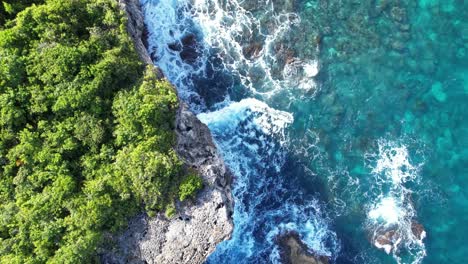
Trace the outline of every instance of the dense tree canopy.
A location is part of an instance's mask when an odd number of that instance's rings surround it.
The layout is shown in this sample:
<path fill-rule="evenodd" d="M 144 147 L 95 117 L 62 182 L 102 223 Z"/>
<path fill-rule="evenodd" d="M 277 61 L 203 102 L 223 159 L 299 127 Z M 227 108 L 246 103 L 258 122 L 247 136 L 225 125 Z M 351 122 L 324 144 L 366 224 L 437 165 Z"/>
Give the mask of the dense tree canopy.
<path fill-rule="evenodd" d="M 37 4 L 42 3 L 45 1 L 43 0 L 2 0 L 4 1 L 0 1 L 0 28 L 9 20 L 15 18 L 16 14 L 32 4 Z"/>
<path fill-rule="evenodd" d="M 166 81 L 159 80 L 151 67 L 147 68 L 140 62 L 125 28 L 125 19 L 114 0 L 54 0 L 42 1 L 2 1 L 0 22 L 3 28 L 0 33 L 0 201 L 0 263 L 92 263 L 105 232 L 114 231 L 125 225 L 129 217 L 143 208 L 150 212 L 168 209 L 172 212 L 174 199 L 184 200 L 201 187 L 201 180 L 192 174 L 185 175 L 182 164 L 173 151 L 175 137 L 173 129 L 177 100 L 175 92 Z"/>

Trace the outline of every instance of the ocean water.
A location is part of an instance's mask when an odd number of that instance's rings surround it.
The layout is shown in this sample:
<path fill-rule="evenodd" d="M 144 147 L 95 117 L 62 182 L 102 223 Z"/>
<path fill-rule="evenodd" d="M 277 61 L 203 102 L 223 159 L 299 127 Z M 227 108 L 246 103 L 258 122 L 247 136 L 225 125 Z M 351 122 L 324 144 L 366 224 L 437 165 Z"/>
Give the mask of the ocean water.
<path fill-rule="evenodd" d="M 235 202 L 234 219 L 235 229 L 231 240 L 221 243 L 208 259 L 207 263 L 279 263 L 279 250 L 276 244 L 277 234 L 295 230 L 312 251 L 318 254 L 329 256 L 332 263 L 464 263 L 468 250 L 463 240 L 468 234 L 468 102 L 468 2 L 461 0 L 379 0 L 349 1 L 295 0 L 287 1 L 265 0 L 141 0 L 149 35 L 148 47 L 155 63 L 177 87 L 180 96 L 210 129 L 222 155 L 235 176 L 233 188 Z M 394 234 L 393 246 L 379 249 L 374 245 L 379 236 L 390 231 Z M 414 230 L 423 226 L 425 237 Z"/>

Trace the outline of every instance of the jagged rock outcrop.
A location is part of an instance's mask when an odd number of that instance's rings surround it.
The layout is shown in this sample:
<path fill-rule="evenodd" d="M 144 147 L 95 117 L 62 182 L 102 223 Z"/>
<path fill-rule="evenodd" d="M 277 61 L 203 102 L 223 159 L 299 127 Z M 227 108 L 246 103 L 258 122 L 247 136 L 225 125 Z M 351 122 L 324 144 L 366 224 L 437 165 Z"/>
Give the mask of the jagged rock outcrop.
<path fill-rule="evenodd" d="M 219 155 L 213 142 L 208 128 L 196 118 L 186 105 L 182 102 L 177 117 L 177 125 L 176 132 L 178 137 L 176 149 L 177 153 L 186 161 L 187 165 L 197 170 L 202 176 L 206 187 L 199 193 L 194 203 L 178 204 L 178 215 L 172 219 L 168 219 L 161 214 L 153 218 L 141 215 L 132 220 L 126 232 L 116 240 L 116 249 L 109 253 L 105 253 L 102 259 L 104 263 L 203 263 L 209 254 L 213 252 L 217 244 L 230 237 L 233 227 L 231 219 L 233 201 L 231 197 L 230 183 L 232 178 Z"/>
<path fill-rule="evenodd" d="M 141 60 L 147 64 L 152 64 L 151 58 L 144 43 L 146 38 L 145 33 L 146 32 L 145 28 L 144 19 L 141 8 L 139 0 L 119 0 L 119 5 L 121 9 L 126 13 L 128 20 L 127 26 L 127 30 L 134 42 L 136 50 L 139 55 Z"/>
<path fill-rule="evenodd" d="M 170 220 L 161 214 L 153 218 L 141 215 L 135 218 L 130 222 L 129 227 L 123 235 L 116 239 L 116 247 L 110 252 L 104 253 L 102 259 L 104 263 L 202 263 L 210 253 L 214 251 L 217 244 L 230 237 L 233 227 L 231 217 L 233 204 L 230 187 L 232 176 L 219 155 L 211 137 L 210 131 L 188 108 L 186 104 L 181 103 L 178 113 L 176 123 L 177 143 L 176 150 L 180 157 L 185 160 L 187 165 L 197 170 L 203 178 L 205 187 L 198 195 L 195 201 L 177 205 L 178 215 Z"/>
<path fill-rule="evenodd" d="M 189 109 L 185 103 L 181 102 L 177 115 L 176 124 L 177 144 L 175 148 L 180 158 L 184 160 L 187 167 L 197 170 L 204 180 L 204 188 L 197 196 L 195 200 L 177 204 L 177 215 L 170 219 L 159 213 L 156 217 L 149 217 L 144 214 L 138 216 L 130 221 L 128 229 L 118 238 L 110 238 L 110 244 L 114 244 L 112 249 L 102 253 L 101 257 L 102 263 L 203 263 L 208 255 L 213 252 L 217 244 L 229 238 L 232 232 L 233 226 L 231 218 L 233 203 L 230 186 L 232 177 L 230 172 L 226 167 L 214 144 L 209 130 Z M 138 0 L 119 0 L 120 6 L 128 15 L 128 30 L 135 42 L 136 48 L 142 60 L 146 63 L 153 63 L 143 43 L 144 21 Z"/>
<path fill-rule="evenodd" d="M 400 243 L 404 240 L 408 238 L 398 230 L 399 226 L 394 226 L 387 229 L 381 229 L 376 231 L 371 239 L 371 241 L 376 248 L 382 249 L 388 254 L 394 251 L 396 252 Z M 422 242 L 426 237 L 426 232 L 423 226 L 414 219 L 411 223 L 411 234 L 408 235 L 413 236 L 408 239 L 414 239 L 418 240 Z"/>
<path fill-rule="evenodd" d="M 312 254 L 305 244 L 302 241 L 299 236 L 296 232 L 288 232 L 277 237 L 277 242 L 279 246 L 280 250 L 280 255 L 282 263 L 287 264 L 329 264 L 329 257 L 325 256 L 321 256 L 314 254 Z"/>

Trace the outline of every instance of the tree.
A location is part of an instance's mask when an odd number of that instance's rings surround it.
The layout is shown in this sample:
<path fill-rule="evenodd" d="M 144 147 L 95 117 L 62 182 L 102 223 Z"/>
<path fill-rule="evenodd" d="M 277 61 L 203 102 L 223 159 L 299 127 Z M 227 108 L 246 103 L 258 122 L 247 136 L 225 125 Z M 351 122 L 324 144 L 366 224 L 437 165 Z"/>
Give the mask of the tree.
<path fill-rule="evenodd" d="M 0 263 L 89 263 L 95 261 L 97 249 L 103 242 L 103 233 L 117 231 L 126 224 L 129 217 L 142 210 L 153 212 L 171 208 L 182 190 L 181 199 L 192 196 L 200 182 L 192 175 L 189 180 L 182 163 L 173 150 L 175 142 L 174 125 L 177 102 L 175 91 L 167 81 L 158 79 L 153 68 L 142 65 L 125 30 L 125 19 L 115 0 L 76 0 L 72 1 L 52 0 L 44 1 L 3 1 L 0 10 L 0 22 L 3 28 L 0 32 L 0 165 Z"/>

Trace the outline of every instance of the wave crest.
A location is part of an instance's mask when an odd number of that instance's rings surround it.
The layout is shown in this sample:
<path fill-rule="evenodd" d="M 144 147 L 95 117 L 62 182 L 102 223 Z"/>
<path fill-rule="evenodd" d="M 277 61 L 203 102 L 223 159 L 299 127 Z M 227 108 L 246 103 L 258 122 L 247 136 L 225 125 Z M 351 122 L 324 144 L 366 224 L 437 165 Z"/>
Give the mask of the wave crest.
<path fill-rule="evenodd" d="M 367 228 L 371 235 L 371 240 L 376 247 L 382 249 L 388 254 L 392 254 L 398 263 L 421 263 L 426 254 L 425 246 L 423 242 L 426 234 L 422 226 L 416 220 L 416 210 L 411 199 L 411 195 L 412 191 L 405 185 L 410 182 L 417 183 L 422 164 L 412 164 L 410 157 L 409 152 L 406 146 L 401 143 L 379 140 L 378 145 L 378 153 L 366 154 L 366 160 L 374 178 L 376 189 L 372 203 L 367 207 Z"/>
<path fill-rule="evenodd" d="M 204 113 L 197 115 L 211 130 L 225 161 L 232 170 L 235 177 L 233 192 L 236 202 L 234 213 L 234 221 L 235 229 L 230 240 L 219 245 L 217 249 L 208 259 L 208 263 L 238 263 L 239 259 L 245 259 L 245 262 L 267 260 L 274 263 L 278 263 L 278 249 L 274 238 L 285 232 L 293 230 L 299 233 L 303 241 L 318 254 L 335 257 L 340 247 L 336 234 L 330 230 L 327 217 L 321 212 L 322 205 L 312 197 L 307 197 L 296 188 L 292 190 L 284 176 L 284 167 L 286 155 L 285 142 L 285 129 L 293 120 L 292 116 L 288 113 L 276 110 L 255 99 L 246 99 L 214 112 Z"/>

